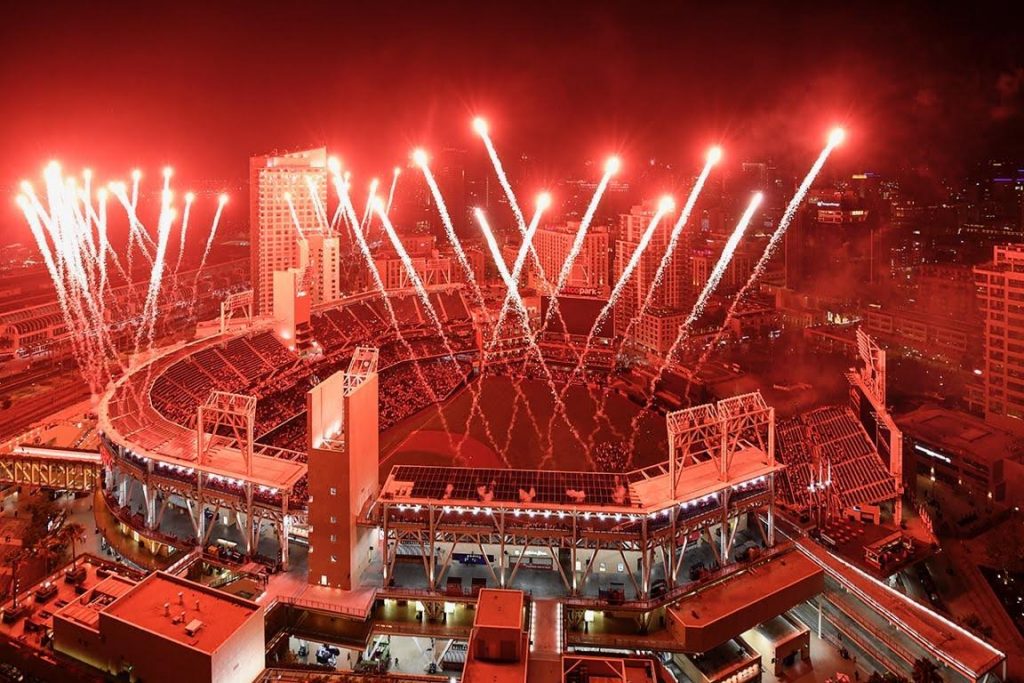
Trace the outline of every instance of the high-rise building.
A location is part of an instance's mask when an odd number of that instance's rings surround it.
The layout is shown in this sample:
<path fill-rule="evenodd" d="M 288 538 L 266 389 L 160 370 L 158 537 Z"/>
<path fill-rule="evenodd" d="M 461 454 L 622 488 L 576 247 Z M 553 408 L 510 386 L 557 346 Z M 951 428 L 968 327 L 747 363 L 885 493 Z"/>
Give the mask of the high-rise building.
<path fill-rule="evenodd" d="M 995 247 L 992 262 L 974 267 L 979 310 L 984 319 L 984 365 L 983 369 L 986 419 L 995 425 L 1018 433 L 1024 432 L 1024 243 Z"/>
<path fill-rule="evenodd" d="M 626 331 L 629 322 L 639 313 L 666 251 L 674 221 L 673 216 L 666 216 L 657 227 L 638 264 L 616 303 L 614 315 L 617 330 Z M 634 206 L 629 213 L 619 216 L 619 237 L 616 241 L 612 272 L 616 281 L 621 276 L 657 209 L 655 202 L 650 202 Z M 674 310 L 681 308 L 689 293 L 686 276 L 687 260 L 680 255 L 682 240 L 664 273 L 660 284 L 654 292 L 650 305 L 662 309 Z"/>
<path fill-rule="evenodd" d="M 595 295 L 607 294 L 609 286 L 608 275 L 609 234 L 606 226 L 591 225 L 588 230 L 565 284 L 566 288 Z M 537 285 L 546 292 L 550 292 L 557 283 L 561 270 L 569 254 L 579 226 L 579 222 L 571 221 L 567 224 L 537 229 L 533 239 L 533 244 L 545 276 L 545 281 L 536 280 Z M 532 258 L 525 263 L 532 268 Z"/>
<path fill-rule="evenodd" d="M 256 315 L 269 315 L 273 306 L 273 286 L 274 272 L 300 267 L 300 231 L 295 224 L 297 220 L 304 236 L 323 234 L 320 210 L 327 205 L 327 153 L 325 147 L 285 154 L 256 156 L 250 159 L 250 230 L 251 274 Z M 337 273 L 337 268 L 320 262 L 324 254 L 336 259 L 337 249 L 333 244 L 326 244 L 324 248 L 310 253 L 315 275 L 328 275 L 314 278 L 321 284 L 331 281 L 330 272 Z M 319 303 L 324 293 L 313 291 L 314 303 Z"/>
<path fill-rule="evenodd" d="M 853 300 L 862 287 L 877 283 L 880 262 L 886 265 L 882 270 L 888 271 L 887 257 L 878 244 L 879 212 L 855 192 L 826 188 L 809 192 L 804 208 L 800 210 L 785 236 L 785 251 L 786 285 L 798 291 L 826 293 L 837 298 Z"/>

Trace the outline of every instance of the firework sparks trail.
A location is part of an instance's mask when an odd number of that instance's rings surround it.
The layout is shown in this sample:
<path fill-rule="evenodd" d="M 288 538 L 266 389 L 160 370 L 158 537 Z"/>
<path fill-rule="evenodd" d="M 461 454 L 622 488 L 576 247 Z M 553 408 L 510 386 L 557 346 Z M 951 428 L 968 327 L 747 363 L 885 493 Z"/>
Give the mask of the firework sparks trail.
<path fill-rule="evenodd" d="M 788 204 L 778 225 L 747 281 L 735 296 L 724 321 L 717 331 L 710 344 L 706 346 L 693 369 L 692 376 L 696 376 L 717 346 L 729 325 L 735 318 L 738 307 L 747 294 L 763 274 L 807 193 L 833 150 L 842 143 L 845 136 L 843 129 L 838 128 L 831 131 L 827 144 L 814 163 Z"/>
<path fill-rule="evenodd" d="M 460 241 L 457 236 L 445 202 L 443 196 L 429 167 L 427 153 L 420 148 L 413 152 L 413 160 L 421 170 L 427 183 L 436 206 L 448 239 L 465 274 L 476 299 L 475 304 L 479 306 L 482 310 L 486 310 L 480 287 Z"/>
<path fill-rule="evenodd" d="M 306 176 L 306 183 L 307 187 L 317 220 L 321 230 L 326 234 L 330 234 L 329 223 L 326 212 L 326 208 L 320 196 L 316 182 L 312 176 Z"/>
<path fill-rule="evenodd" d="M 371 221 L 377 199 L 377 190 L 379 186 L 379 179 L 373 178 L 370 183 L 368 195 L 362 218 L 359 225 L 362 230 L 366 232 L 369 222 Z"/>
<path fill-rule="evenodd" d="M 513 268 L 511 272 L 511 277 L 515 287 L 515 291 L 518 292 L 518 286 L 527 255 L 539 223 L 542 214 L 550 205 L 550 194 L 542 193 L 538 199 L 537 209 L 528 227 L 513 264 Z M 507 291 L 494 326 L 489 346 L 493 346 L 504 323 L 509 310 L 513 303 L 513 290 Z"/>
<path fill-rule="evenodd" d="M 288 206 L 292 221 L 297 233 L 298 239 L 300 242 L 305 241 L 305 236 L 290 192 L 285 192 L 283 197 Z"/>
<path fill-rule="evenodd" d="M 138 169 L 134 169 L 131 174 L 132 186 L 130 202 L 130 206 L 134 212 L 137 208 L 137 204 L 139 195 L 139 185 L 141 177 L 141 171 Z"/>
<path fill-rule="evenodd" d="M 519 205 L 512 187 L 505 172 L 499 156 L 488 133 L 488 125 L 484 119 L 478 117 L 473 120 L 473 128 L 483 141 L 499 182 L 513 212 L 516 224 L 521 235 L 525 236 L 527 229 L 527 224 L 523 213 Z M 535 249 L 531 244 L 529 253 L 538 277 L 543 282 L 546 278 L 540 259 Z"/>
<path fill-rule="evenodd" d="M 653 236 L 657 227 L 665 216 L 674 209 L 674 202 L 671 197 L 662 197 L 656 211 L 649 222 L 631 256 L 611 292 L 608 300 L 595 319 L 589 332 L 582 351 L 559 396 L 563 400 L 576 378 L 584 369 L 594 339 L 612 311 L 620 295 L 632 276 Z M 598 428 L 598 423 L 595 419 L 593 430 L 588 438 L 588 452 L 593 451 L 594 437 Z M 595 400 L 598 417 L 603 417 L 600 396 Z"/>
<path fill-rule="evenodd" d="M 101 188 L 97 191 L 98 207 L 98 214 L 95 221 L 96 222 L 98 237 L 98 264 L 100 271 L 100 296 L 103 297 L 108 285 L 107 265 L 107 253 L 110 249 L 108 239 L 106 217 L 106 206 L 107 192 L 105 188 Z"/>
<path fill-rule="evenodd" d="M 482 210 L 477 208 L 474 213 L 483 233 L 500 275 L 506 286 L 513 296 L 513 300 L 518 312 L 524 335 L 538 359 L 538 363 L 545 376 L 545 380 L 554 400 L 554 408 L 556 413 L 561 413 L 569 430 L 582 449 L 585 445 L 583 439 L 569 417 L 564 404 L 559 397 L 559 393 L 549 369 L 544 362 L 529 322 L 529 314 L 519 293 L 518 288 L 501 255 L 500 249 Z M 541 467 L 553 458 L 553 443 L 549 438 L 549 445 L 548 452 L 542 461 Z"/>
<path fill-rule="evenodd" d="M 228 196 L 225 194 L 221 194 L 218 199 L 218 205 L 212 223 L 211 229 L 193 281 L 193 292 L 189 312 L 190 319 L 194 311 L 195 303 L 198 297 L 198 280 L 204 268 L 215 238 L 224 207 L 228 202 Z"/>
<path fill-rule="evenodd" d="M 590 201 L 583 217 L 579 225 L 568 255 L 561 269 L 553 292 L 550 298 L 549 308 L 539 328 L 543 331 L 547 327 L 558 308 L 558 297 L 568 281 L 575 261 L 583 247 L 588 229 L 593 220 L 600 202 L 612 178 L 620 169 L 621 163 L 618 157 L 611 157 L 606 161 L 604 173 Z"/>
<path fill-rule="evenodd" d="M 392 206 L 396 190 L 398 179 L 401 172 L 400 167 L 396 166 L 393 171 L 393 177 L 389 192 L 385 210 L 385 213 L 389 214 Z"/>
<path fill-rule="evenodd" d="M 175 216 L 175 212 L 171 207 L 171 192 L 168 185 L 169 174 L 165 174 L 165 187 L 162 194 L 160 215 L 158 221 L 158 238 L 157 247 L 143 314 L 143 322 L 136 334 L 135 349 L 137 354 L 144 333 L 149 346 L 152 346 L 158 306 L 158 300 L 166 258 L 166 253 L 170 232 Z"/>
<path fill-rule="evenodd" d="M 446 354 L 453 362 L 457 364 L 456 354 L 444 330 L 441 319 L 431 301 L 429 295 L 393 225 L 385 212 L 385 203 L 378 198 L 374 203 L 374 210 L 405 268 L 421 302 L 442 342 Z M 495 437 L 488 417 L 481 411 L 479 417 L 484 427 L 486 437 L 491 443 L 495 451 L 501 454 L 499 444 Z M 479 385 L 470 383 L 470 392 L 475 396 L 474 405 L 478 405 Z M 464 438 L 460 443 L 459 457 L 462 457 L 461 449 L 465 442 Z M 471 412 L 467 422 L 467 428 L 473 416 Z M 509 464 L 506 460 L 505 465 Z"/>
<path fill-rule="evenodd" d="M 347 223 L 354 226 L 353 234 L 381 299 L 395 333 L 397 341 L 402 345 L 412 364 L 418 380 L 426 392 L 431 395 L 443 430 L 448 437 L 450 446 L 453 452 L 459 452 L 461 444 L 456 444 L 454 436 L 440 403 L 440 396 L 426 377 L 419 362 L 416 358 L 410 343 L 405 339 L 391 301 L 364 235 L 358 228 L 358 222 L 348 189 L 347 183 L 343 181 L 338 171 L 333 171 L 333 177 L 335 188 L 339 198 L 339 209 L 345 213 Z"/>
<path fill-rule="evenodd" d="M 688 337 L 691 327 L 702 315 L 709 299 L 715 290 L 726 270 L 738 245 L 754 215 L 763 200 L 763 194 L 759 192 L 754 194 L 732 233 L 728 239 L 716 264 L 711 272 L 690 313 L 680 326 L 676 337 L 668 350 L 662 363 L 654 374 L 649 386 L 648 397 L 642 410 L 636 413 L 631 422 L 630 429 L 631 444 L 627 452 L 631 464 L 634 454 L 634 448 L 640 420 L 650 409 L 653 404 L 657 387 L 676 353 Z"/>
<path fill-rule="evenodd" d="M 337 232 L 339 224 L 344 218 L 347 226 L 347 219 L 344 214 L 343 206 L 339 203 L 329 223 L 329 233 L 334 234 Z M 341 162 L 337 157 L 333 156 L 328 158 L 329 183 L 333 183 L 335 178 L 340 178 L 341 172 Z"/>
<path fill-rule="evenodd" d="M 514 290 L 511 288 L 507 291 L 488 345 L 480 351 L 484 353 L 494 348 L 514 297 L 513 291 L 518 292 L 518 285 L 527 254 L 543 213 L 551 204 L 551 195 L 545 192 L 538 196 L 536 210 L 515 258 L 511 275 Z M 524 379 L 525 374 L 512 380 L 512 387 L 516 394 L 516 399 L 513 404 L 513 412 L 506 435 L 504 450 L 507 453 L 511 445 L 515 423 L 521 404 L 525 407 L 528 419 L 534 431 L 539 444 L 543 447 L 543 438 L 539 423 L 521 386 Z"/>
<path fill-rule="evenodd" d="M 453 226 L 444 198 L 429 167 L 429 157 L 423 149 L 416 149 L 412 155 L 413 161 L 421 170 L 433 198 L 450 244 L 455 252 L 478 308 L 487 316 L 487 307 L 475 275 Z M 509 434 L 514 427 L 515 419 L 520 400 L 525 405 L 528 417 L 539 442 L 541 439 L 540 426 L 521 388 L 521 382 L 512 382 L 517 400 L 514 405 L 514 414 L 509 426 Z M 469 419 L 478 414 L 483 420 L 483 412 L 479 405 L 481 390 L 474 390 L 472 394 L 472 403 L 470 407 Z M 507 456 L 509 439 L 501 454 L 504 460 Z M 530 244 L 529 240 L 524 239 L 524 246 Z M 550 197 L 546 195 L 546 203 L 550 204 Z M 536 223 L 540 218 L 540 211 L 537 212 Z M 396 178 L 400 169 L 396 168 Z"/>
<path fill-rule="evenodd" d="M 185 248 L 185 243 L 191 207 L 194 200 L 195 196 L 191 191 L 185 194 L 185 204 L 182 219 L 179 246 L 179 250 L 174 270 L 174 275 L 176 276 L 180 268 Z"/>

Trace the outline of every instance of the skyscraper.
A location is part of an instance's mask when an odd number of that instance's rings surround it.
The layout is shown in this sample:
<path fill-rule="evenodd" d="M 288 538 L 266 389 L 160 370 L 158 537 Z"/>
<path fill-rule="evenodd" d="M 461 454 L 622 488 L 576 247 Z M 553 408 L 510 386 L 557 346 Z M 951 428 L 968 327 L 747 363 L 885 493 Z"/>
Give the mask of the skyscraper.
<path fill-rule="evenodd" d="M 590 296 L 607 294 L 609 288 L 608 277 L 608 261 L 609 235 L 606 226 L 591 226 L 588 230 L 579 253 L 574 261 L 573 266 L 564 285 L 567 289 L 586 290 Z M 579 222 L 571 221 L 565 224 L 537 229 L 533 243 L 547 282 L 537 282 L 541 289 L 546 292 L 552 291 L 558 281 L 561 269 L 570 252 L 579 226 Z M 532 263 L 531 259 L 526 262 L 529 268 Z"/>
<path fill-rule="evenodd" d="M 659 265 L 666 251 L 674 221 L 674 216 L 665 216 L 657 227 L 631 277 L 624 288 L 615 306 L 616 329 L 625 330 L 629 322 L 639 312 L 653 281 Z M 655 213 L 657 207 L 653 201 L 631 207 L 630 213 L 619 215 L 619 238 L 616 242 L 613 266 L 613 280 L 617 281 L 625 269 Z M 687 260 L 679 252 L 682 245 L 681 240 L 669 265 L 665 270 L 660 286 L 656 289 L 650 304 L 660 309 L 680 309 L 689 291 L 686 281 Z"/>
<path fill-rule="evenodd" d="M 250 232 L 251 274 L 256 315 L 269 315 L 273 306 L 273 272 L 299 267 L 299 243 L 303 236 L 323 235 L 322 218 L 318 207 L 326 207 L 327 191 L 327 149 L 322 147 L 288 154 L 255 156 L 250 159 Z M 328 242 L 325 249 L 310 253 L 316 275 L 333 272 L 331 267 L 323 268 L 322 260 L 325 254 L 338 254 L 335 244 Z M 322 292 L 312 292 L 315 301 L 319 302 Z M 315 281 L 321 285 L 324 278 L 316 276 Z M 294 210 L 294 217 L 289 206 L 289 196 Z M 301 228 L 302 236 L 296 224 L 296 220 Z"/>
<path fill-rule="evenodd" d="M 984 404 L 986 420 L 997 426 L 1019 433 L 1024 432 L 1024 302 L 1024 243 L 995 247 L 992 262 L 974 267 L 980 313 L 984 318 Z"/>

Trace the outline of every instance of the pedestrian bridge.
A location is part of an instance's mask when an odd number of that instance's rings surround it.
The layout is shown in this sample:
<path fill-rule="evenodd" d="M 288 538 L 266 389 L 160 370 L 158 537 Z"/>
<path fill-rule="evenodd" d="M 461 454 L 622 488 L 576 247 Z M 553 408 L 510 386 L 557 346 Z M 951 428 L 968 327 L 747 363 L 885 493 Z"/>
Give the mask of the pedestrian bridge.
<path fill-rule="evenodd" d="M 98 452 L 75 449 L 19 445 L 6 452 L 0 452 L 0 484 L 9 484 L 73 491 L 91 491 L 97 486 L 102 468 L 101 458 Z"/>

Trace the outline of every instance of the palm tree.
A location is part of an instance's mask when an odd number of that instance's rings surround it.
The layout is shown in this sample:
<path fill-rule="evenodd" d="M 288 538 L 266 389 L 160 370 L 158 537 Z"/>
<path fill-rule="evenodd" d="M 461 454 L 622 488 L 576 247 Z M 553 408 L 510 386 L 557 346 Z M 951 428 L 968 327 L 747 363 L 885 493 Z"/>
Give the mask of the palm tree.
<path fill-rule="evenodd" d="M 62 527 L 58 533 L 58 537 L 64 542 L 70 543 L 72 552 L 72 568 L 75 568 L 77 561 L 77 545 L 85 542 L 87 537 L 86 534 L 86 529 L 82 524 L 75 522 L 68 522 Z"/>
<path fill-rule="evenodd" d="M 913 679 L 913 683 L 942 683 L 943 680 L 939 674 L 937 665 L 929 659 L 925 657 L 917 660 L 914 662 L 912 675 Z"/>
<path fill-rule="evenodd" d="M 24 547 L 18 547 L 12 549 L 4 555 L 3 562 L 11 567 L 12 609 L 17 610 L 18 606 L 19 588 L 18 573 L 20 566 L 27 556 L 28 552 Z"/>

